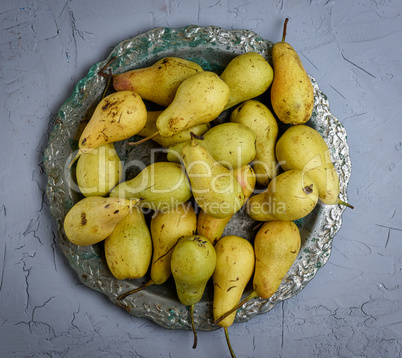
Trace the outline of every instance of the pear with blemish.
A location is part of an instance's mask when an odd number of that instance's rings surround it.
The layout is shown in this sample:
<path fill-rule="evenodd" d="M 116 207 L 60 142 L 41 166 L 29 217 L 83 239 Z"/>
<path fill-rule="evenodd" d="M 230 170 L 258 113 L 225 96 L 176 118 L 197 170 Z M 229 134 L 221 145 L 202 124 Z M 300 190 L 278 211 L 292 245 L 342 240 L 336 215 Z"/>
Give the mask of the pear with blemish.
<path fill-rule="evenodd" d="M 300 250 L 301 242 L 300 231 L 294 222 L 290 221 L 272 221 L 263 224 L 257 233 L 254 241 L 255 263 L 253 283 L 253 291 L 243 300 L 237 305 L 229 310 L 218 318 L 215 318 L 214 323 L 219 324 L 250 300 L 257 297 L 264 299 L 268 299 L 277 291 L 292 265 L 295 261 Z"/>
<path fill-rule="evenodd" d="M 275 154 L 275 149 L 278 133 L 278 124 L 272 112 L 262 103 L 256 100 L 248 100 L 234 109 L 230 117 L 231 122 L 239 123 L 249 128 L 255 133 L 256 139 L 256 154 L 252 165 L 255 172 L 258 184 L 262 186 L 267 186 L 270 180 L 274 178 L 278 173 L 279 166 Z"/>
<path fill-rule="evenodd" d="M 136 69 L 119 74 L 113 76 L 113 86 L 116 91 L 129 90 L 137 92 L 142 98 L 163 106 L 168 107 L 173 100 L 179 85 L 188 77 L 203 71 L 202 67 L 195 62 L 176 57 L 165 57 L 148 67 Z"/>
<path fill-rule="evenodd" d="M 238 305 L 245 289 L 253 274 L 255 261 L 254 249 L 251 243 L 245 239 L 234 235 L 230 235 L 222 238 L 215 244 L 216 258 L 216 265 L 214 273 L 212 277 L 214 290 L 213 303 L 213 313 L 214 319 L 218 319 L 229 310 Z M 233 313 L 218 323 L 224 330 L 230 352 L 233 358 L 234 354 L 229 339 L 228 327 L 232 325 L 235 319 L 236 312 Z"/>
<path fill-rule="evenodd" d="M 76 203 L 68 212 L 64 220 L 64 230 L 67 238 L 75 245 L 86 246 L 95 244 L 107 238 L 112 232 L 117 224 L 128 214 L 130 210 L 138 201 L 138 199 L 129 200 L 120 198 L 106 198 L 98 196 L 91 196 L 83 199 Z"/>
<path fill-rule="evenodd" d="M 221 77 L 228 85 L 230 89 L 230 96 L 225 108 L 226 109 L 230 108 L 242 102 L 256 97 L 264 93 L 268 89 L 272 82 L 273 78 L 273 69 L 264 57 L 260 54 L 256 52 L 248 52 L 237 56 L 231 60 L 222 73 Z"/>
<path fill-rule="evenodd" d="M 110 236 L 105 239 L 104 244 L 104 248 L 107 265 L 114 277 L 120 280 L 127 279 L 133 279 L 142 278 L 147 272 L 151 261 L 152 251 L 152 242 L 150 233 L 142 211 L 139 207 L 133 207 L 129 213 L 116 225 Z"/>

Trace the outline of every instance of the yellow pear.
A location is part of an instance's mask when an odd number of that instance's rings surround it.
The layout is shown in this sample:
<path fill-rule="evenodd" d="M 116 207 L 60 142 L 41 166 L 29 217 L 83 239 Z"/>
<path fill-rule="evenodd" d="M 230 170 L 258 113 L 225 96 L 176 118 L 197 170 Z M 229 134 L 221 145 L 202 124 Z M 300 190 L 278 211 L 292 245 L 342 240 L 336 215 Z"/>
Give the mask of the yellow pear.
<path fill-rule="evenodd" d="M 345 203 L 338 198 L 339 192 L 339 178 L 331 159 L 329 148 L 320 133 L 314 129 L 306 125 L 299 125 L 288 128 L 278 141 L 276 145 L 276 155 L 284 170 L 304 170 L 313 179 L 316 184 L 320 200 L 325 204 L 331 205 L 338 204 L 346 205 L 353 208 L 350 204 Z"/>
<path fill-rule="evenodd" d="M 152 243 L 151 236 L 142 211 L 137 207 L 133 207 L 131 211 L 116 225 L 110 236 L 105 239 L 104 244 L 105 255 L 108 267 L 115 278 L 120 280 L 127 279 L 133 279 L 142 278 L 147 272 L 150 264 L 152 253 Z"/>
<path fill-rule="evenodd" d="M 230 235 L 220 239 L 215 246 L 216 256 L 216 265 L 214 273 L 212 277 L 214 290 L 213 301 L 213 313 L 214 319 L 218 319 L 224 314 L 239 304 L 244 291 L 253 274 L 255 261 L 254 249 L 251 243 L 245 239 L 238 236 Z M 227 328 L 232 325 L 235 319 L 236 312 L 233 313 L 218 323 L 220 327 L 224 327 L 225 334 L 230 352 L 234 355 L 230 342 Z"/>
<path fill-rule="evenodd" d="M 184 80 L 178 88 L 173 102 L 161 113 L 156 122 L 158 132 L 161 136 L 168 137 L 196 125 L 208 123 L 217 117 L 223 110 L 229 98 L 229 86 L 216 74 L 209 71 L 204 71 L 191 76 Z"/>
<path fill-rule="evenodd" d="M 301 243 L 300 231 L 296 225 L 291 221 L 274 221 L 264 223 L 258 231 L 254 241 L 255 263 L 253 283 L 253 291 L 243 300 L 237 305 L 228 311 L 219 318 L 214 321 L 217 325 L 246 303 L 253 298 L 259 297 L 263 299 L 268 299 L 275 293 L 299 254 Z"/>
<path fill-rule="evenodd" d="M 138 199 L 129 200 L 118 198 L 107 198 L 96 196 L 91 196 L 78 201 L 68 212 L 64 220 L 64 230 L 67 238 L 75 245 L 86 246 L 95 244 L 107 238 L 112 232 L 117 224 L 128 214 L 130 210 L 138 201 Z"/>
<path fill-rule="evenodd" d="M 305 171 L 299 170 L 290 170 L 282 173 L 277 176 L 271 181 L 266 190 L 251 197 L 247 202 L 246 211 L 251 218 L 258 221 L 289 220 L 296 220 L 305 217 L 315 208 L 318 198 L 318 191 L 317 186 L 310 176 Z"/>
<path fill-rule="evenodd" d="M 76 168 L 76 179 L 80 190 L 84 196 L 105 196 L 119 183 L 122 177 L 122 164 L 120 159 L 115 150 L 113 143 L 108 143 L 88 153 L 84 153 L 79 157 Z"/>
<path fill-rule="evenodd" d="M 272 57 L 274 72 L 274 77 L 271 88 L 271 103 L 274 111 L 281 122 L 288 124 L 301 124 L 305 123 L 310 119 L 314 106 L 314 90 L 310 79 L 304 68 L 300 58 L 292 46 L 285 42 L 287 20 L 286 18 L 284 26 L 282 41 L 275 44 L 272 49 Z"/>
<path fill-rule="evenodd" d="M 245 201 L 245 197 L 241 185 L 232 171 L 219 164 L 209 153 L 205 147 L 197 141 L 193 140 L 185 145 L 182 151 L 183 162 L 191 185 L 193 196 L 200 208 L 212 216 L 219 218 L 223 218 L 232 215 L 240 209 Z"/>
<path fill-rule="evenodd" d="M 237 56 L 231 60 L 222 73 L 221 77 L 228 85 L 230 89 L 230 96 L 225 108 L 226 109 L 230 108 L 242 102 L 258 96 L 264 93 L 268 89 L 272 82 L 273 78 L 273 69 L 267 61 L 261 54 L 254 52 L 248 52 Z"/>
<path fill-rule="evenodd" d="M 184 203 L 189 200 L 192 195 L 189 181 L 187 177 L 183 166 L 177 163 L 163 162 L 155 162 L 145 168 L 134 178 L 119 184 L 108 194 L 112 197 L 131 198 L 141 198 L 139 206 L 155 210 L 168 210 Z"/>
<path fill-rule="evenodd" d="M 137 92 L 142 98 L 153 102 L 163 106 L 167 106 L 172 102 L 178 87 L 186 78 L 199 72 L 203 71 L 202 67 L 195 62 L 176 57 L 165 57 L 148 67 L 132 70 L 113 76 L 113 86 L 116 91 L 129 90 Z"/>
<path fill-rule="evenodd" d="M 235 108 L 231 114 L 230 119 L 233 122 L 242 124 L 248 127 L 255 133 L 256 139 L 256 154 L 252 165 L 255 172 L 258 184 L 262 186 L 267 186 L 270 180 L 278 174 L 278 168 L 279 166 L 275 154 L 275 149 L 278 133 L 278 124 L 272 112 L 262 103 L 256 100 L 248 100 Z"/>

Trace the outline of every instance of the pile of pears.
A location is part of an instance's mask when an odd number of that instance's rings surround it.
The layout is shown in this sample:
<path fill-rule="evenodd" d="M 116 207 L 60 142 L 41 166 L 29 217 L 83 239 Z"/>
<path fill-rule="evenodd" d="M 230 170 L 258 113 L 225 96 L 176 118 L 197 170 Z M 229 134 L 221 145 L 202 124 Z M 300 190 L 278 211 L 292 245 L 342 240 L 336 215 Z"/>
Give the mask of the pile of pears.
<path fill-rule="evenodd" d="M 314 105 L 313 87 L 296 52 L 285 40 L 287 19 L 282 40 L 272 47 L 272 66 L 260 53 L 248 52 L 234 57 L 220 74 L 205 70 L 196 63 L 179 57 L 165 57 L 148 67 L 111 75 L 112 93 L 103 96 L 79 138 L 77 152 L 67 167 L 76 162 L 75 170 L 76 182 L 83 196 L 68 212 L 64 221 L 64 234 L 73 244 L 83 246 L 103 243 L 106 262 L 111 274 L 118 280 L 147 278 L 142 286 L 134 290 L 120 293 L 116 300 L 123 300 L 130 295 L 135 301 L 135 293 L 150 286 L 167 284 L 169 277 L 173 276 L 178 300 L 189 309 L 194 338 L 193 349 L 197 344 L 196 323 L 194 319 L 195 306 L 203 297 L 207 283 L 213 285 L 213 316 L 210 321 L 223 328 L 231 355 L 235 356 L 229 340 L 228 327 L 234 322 L 237 309 L 253 298 L 267 299 L 274 295 L 298 256 L 301 244 L 300 231 L 294 221 L 308 216 L 319 203 L 326 205 L 346 204 L 339 199 L 339 179 L 330 157 L 329 148 L 320 134 L 308 124 Z M 152 163 L 132 178 L 123 178 L 123 164 L 114 147 L 114 143 L 127 140 L 129 146 L 138 146 L 150 139 L 165 149 L 166 159 Z M 225 227 L 241 209 L 255 222 L 255 237 L 251 240 L 235 235 L 223 235 Z M 241 299 L 252 279 L 252 293 Z M 279 133 L 278 122 L 286 124 L 283 134 Z M 228 120 L 220 123 L 220 115 L 225 112 Z M 149 109 L 149 103 L 159 105 L 159 110 Z M 259 99 L 265 96 L 271 99 L 267 105 Z M 140 136 L 141 140 L 133 141 L 133 135 Z"/>

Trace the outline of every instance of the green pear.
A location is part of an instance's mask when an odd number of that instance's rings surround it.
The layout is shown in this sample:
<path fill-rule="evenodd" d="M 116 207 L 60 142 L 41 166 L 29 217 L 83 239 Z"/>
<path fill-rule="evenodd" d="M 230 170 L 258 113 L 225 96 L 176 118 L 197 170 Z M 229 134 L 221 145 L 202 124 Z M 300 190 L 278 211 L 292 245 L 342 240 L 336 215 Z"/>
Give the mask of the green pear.
<path fill-rule="evenodd" d="M 211 215 L 218 218 L 223 218 L 232 215 L 240 209 L 244 203 L 245 199 L 245 195 L 242 188 L 233 171 L 226 168 L 220 164 L 212 157 L 204 146 L 197 141 L 193 140 L 185 145 L 182 151 L 182 156 L 184 165 L 191 185 L 193 197 L 202 210 Z"/>
<path fill-rule="evenodd" d="M 338 198 L 339 192 L 339 178 L 331 159 L 329 148 L 320 133 L 314 129 L 306 125 L 298 125 L 288 128 L 278 141 L 276 145 L 276 155 L 284 170 L 304 170 L 314 181 L 317 187 L 319 198 L 323 203 L 328 205 L 341 204 L 354 208 L 349 204 L 345 203 Z"/>
<path fill-rule="evenodd" d="M 248 100 L 243 103 L 234 109 L 231 114 L 230 119 L 233 122 L 242 124 L 248 127 L 255 133 L 256 139 L 256 154 L 252 165 L 255 172 L 258 184 L 262 186 L 267 186 L 270 180 L 274 178 L 278 173 L 278 164 L 275 153 L 275 149 L 278 133 L 278 124 L 272 112 L 262 103 L 256 100 Z"/>
<path fill-rule="evenodd" d="M 293 221 L 271 221 L 263 224 L 257 233 L 254 241 L 255 263 L 253 283 L 253 291 L 237 305 L 228 311 L 219 318 L 214 321 L 217 324 L 223 321 L 246 303 L 253 298 L 259 297 L 263 299 L 268 299 L 276 292 L 299 254 L 301 243 L 300 231 Z"/>
<path fill-rule="evenodd" d="M 141 198 L 139 206 L 154 210 L 168 210 L 184 203 L 189 200 L 192 195 L 189 182 L 183 166 L 177 163 L 163 162 L 155 162 L 145 168 L 135 177 L 116 186 L 109 194 L 111 197 L 132 198 Z"/>
<path fill-rule="evenodd" d="M 247 202 L 246 211 L 251 218 L 258 221 L 267 221 L 284 220 L 284 221 L 301 219 L 306 216 L 315 208 L 318 198 L 318 191 L 316 183 L 305 171 L 299 170 L 290 170 L 282 173 L 277 176 L 271 181 L 266 190 L 251 197 Z"/>
<path fill-rule="evenodd" d="M 110 236 L 105 239 L 104 244 L 104 248 L 107 265 L 114 277 L 120 280 L 127 279 L 135 279 L 142 278 L 147 272 L 150 265 L 152 253 L 152 242 L 150 233 L 142 211 L 139 207 L 134 207 L 115 227 Z"/>
<path fill-rule="evenodd" d="M 122 164 L 120 159 L 115 150 L 113 143 L 109 143 L 95 149 L 88 153 L 84 153 L 79 157 L 76 168 L 76 177 L 78 186 L 81 192 L 85 196 L 105 196 L 119 183 L 122 177 Z"/>
<path fill-rule="evenodd" d="M 271 66 L 261 54 L 254 52 L 248 52 L 237 56 L 231 60 L 222 73 L 221 77 L 228 85 L 230 89 L 230 96 L 225 108 L 226 109 L 230 108 L 242 102 L 258 96 L 264 93 L 268 89 L 272 82 L 273 78 L 273 70 Z"/>
<path fill-rule="evenodd" d="M 275 44 L 272 49 L 272 59 L 274 71 L 274 77 L 271 88 L 271 103 L 274 111 L 281 122 L 288 124 L 302 124 L 307 122 L 311 117 L 314 106 L 314 90 L 310 79 L 304 68 L 299 56 L 292 46 L 285 42 L 287 19 L 285 21 L 282 41 Z"/>
<path fill-rule="evenodd" d="M 200 140 L 214 159 L 227 168 L 232 169 L 243 166 L 253 161 L 256 155 L 256 136 L 252 130 L 241 124 L 228 122 L 216 125 L 207 131 L 205 133 Z M 182 142 L 173 146 L 169 147 L 167 158 L 169 161 L 178 162 L 181 160 L 181 152 L 186 142 Z"/>
<path fill-rule="evenodd" d="M 200 124 L 208 123 L 215 119 L 223 110 L 228 100 L 230 91 L 228 86 L 217 74 L 208 71 L 204 71 L 191 76 L 182 82 L 178 88 L 176 94 L 172 103 L 161 113 L 156 122 L 158 133 L 162 136 L 169 137 L 184 130 Z"/>
<path fill-rule="evenodd" d="M 214 247 L 207 238 L 199 235 L 192 235 L 180 238 L 173 250 L 171 258 L 171 270 L 175 283 L 177 295 L 181 303 L 190 307 L 191 323 L 194 335 L 194 341 L 193 348 L 196 348 L 197 342 L 197 338 L 194 321 L 194 307 L 196 303 L 200 301 L 204 293 L 206 285 L 213 274 L 216 264 L 216 253 Z"/>
<path fill-rule="evenodd" d="M 165 57 L 148 67 L 132 70 L 113 76 L 113 86 L 116 91 L 129 90 L 137 92 L 142 98 L 153 102 L 163 106 L 168 106 L 173 100 L 179 85 L 187 78 L 199 72 L 203 71 L 202 67 L 195 62 L 176 57 Z"/>
<path fill-rule="evenodd" d="M 67 238 L 75 245 L 86 246 L 95 244 L 107 238 L 112 232 L 117 224 L 128 214 L 130 210 L 138 201 L 138 199 L 129 200 L 122 198 L 115 198 L 95 196 L 91 196 L 78 201 L 68 212 L 64 220 L 64 230 Z"/>

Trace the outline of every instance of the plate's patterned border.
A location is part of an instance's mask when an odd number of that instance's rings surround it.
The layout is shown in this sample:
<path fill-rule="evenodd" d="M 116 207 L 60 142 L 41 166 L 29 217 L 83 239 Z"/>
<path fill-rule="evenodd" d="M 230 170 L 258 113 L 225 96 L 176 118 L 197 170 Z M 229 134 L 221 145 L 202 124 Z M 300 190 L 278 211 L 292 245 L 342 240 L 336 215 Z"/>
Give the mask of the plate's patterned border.
<path fill-rule="evenodd" d="M 87 76 L 77 83 L 72 94 L 60 109 L 50 134 L 44 157 L 44 166 L 48 180 L 46 192 L 51 212 L 58 224 L 58 243 L 69 263 L 83 284 L 108 296 L 112 302 L 125 308 L 130 314 L 140 317 L 146 317 L 166 328 L 179 329 L 190 329 L 187 308 L 179 303 L 171 286 L 167 288 L 163 285 L 143 291 L 120 302 L 116 301 L 117 296 L 128 288 L 137 287 L 144 281 L 120 281 L 112 277 L 105 263 L 101 246 L 81 247 L 71 244 L 65 236 L 63 229 L 63 221 L 66 214 L 77 199 L 76 193 L 70 187 L 71 179 L 65 166 L 71 153 L 71 140 L 74 136 L 82 119 L 90 108 L 100 100 L 105 84 L 105 79 L 96 73 L 113 57 L 118 57 L 110 66 L 114 73 L 123 72 L 133 68 L 133 63 L 136 68 L 148 65 L 165 56 L 178 53 L 190 59 L 211 50 L 217 56 L 230 58 L 235 55 L 250 51 L 260 52 L 269 62 L 272 43 L 263 39 L 252 31 L 244 30 L 227 30 L 214 26 L 205 27 L 188 26 L 180 29 L 156 28 L 122 42 L 115 47 L 106 60 L 98 63 L 91 67 Z M 331 252 L 332 240 L 341 227 L 344 207 L 338 205 L 332 206 L 318 206 L 308 219 L 299 224 L 304 240 L 300 254 L 277 292 L 269 299 L 254 299 L 238 311 L 236 322 L 248 321 L 257 314 L 268 312 L 279 302 L 289 298 L 301 291 L 327 261 Z M 323 136 L 330 148 L 332 157 L 340 178 L 340 198 L 347 202 L 347 186 L 351 172 L 351 165 L 345 129 L 339 121 L 331 114 L 327 97 L 321 92 L 316 81 L 311 77 L 315 93 L 315 106 L 313 115 L 308 124 L 317 129 Z M 219 328 L 212 324 L 212 303 L 208 299 L 211 295 L 207 288 L 206 297 L 196 306 L 195 315 L 198 330 L 211 330 Z M 213 68 L 214 64 L 206 62 L 201 65 Z"/>

